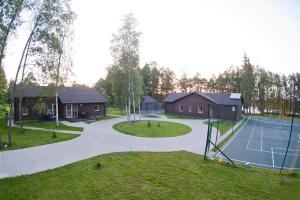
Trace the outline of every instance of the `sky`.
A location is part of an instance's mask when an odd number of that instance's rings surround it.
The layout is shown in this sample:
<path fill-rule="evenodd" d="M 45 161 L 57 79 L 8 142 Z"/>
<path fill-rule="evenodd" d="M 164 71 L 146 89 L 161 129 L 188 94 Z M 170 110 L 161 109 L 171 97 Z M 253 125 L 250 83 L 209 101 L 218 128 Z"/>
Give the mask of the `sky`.
<path fill-rule="evenodd" d="M 184 73 L 191 77 L 198 72 L 204 77 L 208 78 L 212 75 L 221 73 L 231 66 L 237 66 L 242 64 L 244 52 L 248 55 L 252 64 L 274 72 L 287 74 L 300 71 L 300 0 L 294 0 L 209 0 L 205 1 L 197 0 L 153 0 L 149 1 L 141 0 L 73 0 L 73 8 L 77 15 L 74 25 L 74 38 L 72 44 L 73 71 L 74 75 L 71 79 L 77 82 L 91 86 L 100 78 L 105 78 L 106 72 L 105 68 L 113 63 L 110 51 L 110 41 L 121 25 L 121 20 L 127 13 L 133 13 L 139 24 L 138 28 L 142 33 L 140 40 L 140 66 L 143 67 L 146 62 L 156 61 L 159 67 L 168 67 L 174 71 L 179 78 Z M 4 64 L 8 79 L 12 79 L 15 75 L 22 50 L 29 32 L 22 26 L 15 36 L 11 37 L 6 53 Z"/>

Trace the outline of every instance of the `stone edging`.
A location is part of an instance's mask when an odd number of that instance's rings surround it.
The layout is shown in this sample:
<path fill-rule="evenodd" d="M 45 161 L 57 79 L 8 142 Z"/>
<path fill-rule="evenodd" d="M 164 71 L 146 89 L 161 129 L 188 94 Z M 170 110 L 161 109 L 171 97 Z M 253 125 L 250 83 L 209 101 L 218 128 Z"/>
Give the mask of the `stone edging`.
<path fill-rule="evenodd" d="M 61 133 L 76 134 L 82 134 L 83 132 L 78 131 L 62 130 L 53 129 L 49 129 L 34 127 L 27 126 L 23 126 L 24 129 L 32 130 L 36 130 L 41 131 L 51 132 L 55 131 L 55 133 Z M 13 127 L 21 128 L 21 126 L 19 125 L 15 125 L 14 123 Z"/>

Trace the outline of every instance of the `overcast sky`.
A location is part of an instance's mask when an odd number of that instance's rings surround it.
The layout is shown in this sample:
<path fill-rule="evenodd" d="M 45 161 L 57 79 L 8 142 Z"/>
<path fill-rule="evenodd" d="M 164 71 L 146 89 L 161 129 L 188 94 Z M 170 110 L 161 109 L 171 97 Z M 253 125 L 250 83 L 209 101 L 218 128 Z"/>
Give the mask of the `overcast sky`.
<path fill-rule="evenodd" d="M 110 41 L 112 37 L 112 33 L 117 31 L 121 24 L 120 20 L 128 13 L 133 13 L 139 22 L 139 29 L 142 33 L 140 40 L 140 66 L 142 67 L 146 62 L 155 61 L 162 67 L 169 67 L 179 76 L 183 73 L 193 76 L 198 72 L 203 76 L 208 78 L 213 74 L 217 74 L 232 66 L 241 65 L 244 52 L 248 54 L 253 65 L 258 65 L 272 71 L 286 74 L 300 71 L 300 0 L 268 0 L 228 1 L 173 0 L 153 0 L 149 1 L 137 0 L 109 0 L 105 1 L 91 0 L 73 0 L 73 7 L 78 16 L 74 24 L 73 57 L 74 65 L 73 70 L 75 74 L 73 78 L 77 82 L 92 85 L 101 77 L 105 77 L 105 68 L 112 63 L 110 51 Z M 10 42 L 4 63 L 8 78 L 12 79 L 16 71 L 25 39 L 28 33 L 22 29 Z"/>

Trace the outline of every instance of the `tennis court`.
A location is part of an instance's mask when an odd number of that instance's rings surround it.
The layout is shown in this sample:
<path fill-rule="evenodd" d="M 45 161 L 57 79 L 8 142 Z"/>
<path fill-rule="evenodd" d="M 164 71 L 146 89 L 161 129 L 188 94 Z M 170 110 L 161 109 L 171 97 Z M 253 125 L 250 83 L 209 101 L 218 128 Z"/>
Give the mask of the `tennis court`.
<path fill-rule="evenodd" d="M 291 125 L 290 121 L 271 119 L 252 118 L 247 120 L 243 127 L 223 146 L 222 151 L 231 159 L 236 162 L 246 164 L 246 163 L 257 166 L 276 169 L 280 169 L 284 159 L 288 142 Z M 300 124 L 295 123 L 294 125 L 289 148 L 285 162 L 284 169 L 293 169 L 300 170 Z M 223 157 L 219 152 L 216 157 Z"/>

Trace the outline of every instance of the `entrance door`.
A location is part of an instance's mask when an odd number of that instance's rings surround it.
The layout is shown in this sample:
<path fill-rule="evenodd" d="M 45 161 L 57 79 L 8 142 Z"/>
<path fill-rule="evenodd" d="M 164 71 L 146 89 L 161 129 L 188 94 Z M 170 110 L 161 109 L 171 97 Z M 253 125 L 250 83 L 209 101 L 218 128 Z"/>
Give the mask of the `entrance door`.
<path fill-rule="evenodd" d="M 76 104 L 66 104 L 66 118 L 77 118 L 78 116 L 78 105 Z"/>
<path fill-rule="evenodd" d="M 78 105 L 76 104 L 72 104 L 72 118 L 78 118 Z"/>

